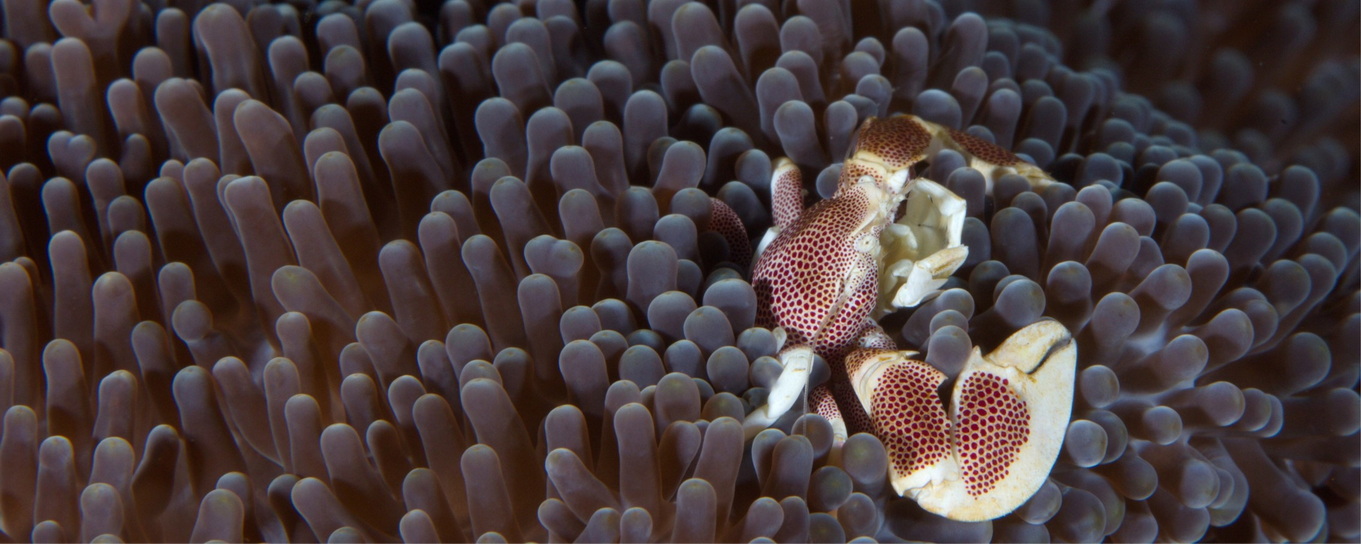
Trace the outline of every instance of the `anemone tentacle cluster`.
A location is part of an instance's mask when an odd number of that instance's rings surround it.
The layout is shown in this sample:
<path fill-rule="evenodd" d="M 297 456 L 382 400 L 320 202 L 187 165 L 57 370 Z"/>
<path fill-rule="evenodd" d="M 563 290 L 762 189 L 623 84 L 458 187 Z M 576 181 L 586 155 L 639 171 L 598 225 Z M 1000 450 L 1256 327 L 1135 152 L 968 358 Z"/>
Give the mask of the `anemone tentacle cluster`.
<path fill-rule="evenodd" d="M 0 0 L 0 541 L 842 541 L 1355 540 L 1361 537 L 1361 318 L 1358 136 L 1361 132 L 1361 9 L 1356 2 L 1310 2 L 810 0 L 470 0 L 256 1 Z M 1019 175 L 989 180 L 953 151 L 937 152 L 919 172 L 964 199 L 966 260 L 935 296 L 877 320 L 887 333 L 950 381 L 962 375 L 976 346 L 987 353 L 1021 328 L 1052 318 L 1072 332 L 1078 351 L 1075 403 L 1057 464 L 1035 496 L 1006 517 L 971 524 L 938 517 L 892 492 L 884 443 L 869 434 L 852 435 L 834 456 L 832 424 L 816 413 L 789 415 L 745 442 L 741 423 L 780 379 L 776 332 L 760 328 L 741 241 L 724 237 L 739 218 L 754 238 L 772 223 L 768 194 L 774 159 L 787 156 L 809 182 L 810 197 L 829 196 L 860 121 L 896 113 L 909 113 L 1013 151 L 1060 182 L 1037 189 Z M 812 383 L 828 379 L 826 362 L 812 361 Z"/>

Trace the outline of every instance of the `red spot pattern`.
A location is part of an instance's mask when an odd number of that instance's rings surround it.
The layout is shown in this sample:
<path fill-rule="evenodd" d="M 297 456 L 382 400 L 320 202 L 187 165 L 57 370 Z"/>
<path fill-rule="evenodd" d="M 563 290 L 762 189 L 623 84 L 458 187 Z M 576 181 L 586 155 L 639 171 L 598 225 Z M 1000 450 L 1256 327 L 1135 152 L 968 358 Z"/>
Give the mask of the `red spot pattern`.
<path fill-rule="evenodd" d="M 974 372 L 963 382 L 957 410 L 957 428 L 955 440 L 967 493 L 973 496 L 980 496 L 990 491 L 1006 476 L 1020 449 L 1028 440 L 1030 420 L 1026 403 L 1018 397 L 1011 388 L 1008 380 L 987 372 Z"/>
<path fill-rule="evenodd" d="M 872 257 L 855 249 L 859 236 L 877 236 L 884 225 L 877 225 L 868 233 L 856 232 L 868 216 L 877 213 L 863 188 L 856 188 L 854 181 L 867 173 L 882 182 L 882 168 L 862 166 L 856 159 L 847 160 L 841 174 L 837 194 L 801 213 L 801 174 L 793 168 L 776 179 L 772 201 L 775 223 L 783 229 L 753 268 L 752 279 L 758 302 L 757 324 L 768 328 L 783 327 L 788 335 L 787 344 L 808 344 L 831 365 L 832 379 L 819 398 L 811 399 L 823 417 L 843 419 L 850 433 L 872 431 L 874 427 L 869 415 L 865 412 L 848 380 L 843 361 L 847 353 L 858 347 L 896 348 L 891 340 L 869 316 L 878 295 L 878 269 Z"/>
<path fill-rule="evenodd" d="M 860 334 L 877 294 L 877 270 L 873 258 L 856 250 L 857 229 L 867 214 L 873 213 L 868 197 L 862 191 L 849 191 L 840 197 L 820 202 L 811 208 L 771 243 L 753 270 L 753 282 L 758 302 L 758 324 L 768 327 L 783 326 L 789 335 L 789 344 L 806 343 L 836 367 L 847 349 Z M 877 238 L 881 225 L 868 234 Z M 850 295 L 845 301 L 839 300 L 846 292 Z M 859 282 L 847 287 L 847 281 Z"/>
<path fill-rule="evenodd" d="M 827 385 L 823 385 L 815 388 L 810 392 L 809 402 L 814 408 L 815 413 L 829 420 L 833 420 L 841 417 L 836 401 Z"/>
<path fill-rule="evenodd" d="M 856 349 L 844 356 L 844 372 L 845 376 L 833 381 L 833 392 L 837 401 L 843 408 L 842 412 L 847 424 L 848 431 L 852 433 L 859 432 L 874 432 L 874 424 L 869 415 L 864 411 L 860 400 L 848 378 L 856 373 L 860 367 L 871 362 L 882 354 L 896 349 L 890 340 L 885 335 L 888 345 L 882 349 L 873 348 L 869 349 Z M 872 330 L 883 332 L 876 324 Z M 865 340 L 863 336 L 859 343 L 863 344 Z"/>
<path fill-rule="evenodd" d="M 883 169 L 867 166 L 854 159 L 846 161 L 838 178 L 839 189 L 848 185 L 853 186 L 862 176 L 869 176 L 875 179 L 878 184 L 882 185 L 887 183 L 887 179 L 883 177 Z"/>
<path fill-rule="evenodd" d="M 734 210 L 721 200 L 711 197 L 711 216 L 708 229 L 717 232 L 725 238 L 729 248 L 729 257 L 739 266 L 746 267 L 750 261 L 753 250 L 744 224 Z"/>
<path fill-rule="evenodd" d="M 847 376 L 852 376 L 864 365 L 870 363 L 885 351 L 877 349 L 861 349 L 849 353 L 844 359 L 844 366 Z"/>
<path fill-rule="evenodd" d="M 1021 162 L 1019 158 L 1009 151 L 997 145 L 962 131 L 948 129 L 950 138 L 963 150 L 983 161 L 1000 166 L 1010 166 Z"/>
<path fill-rule="evenodd" d="M 774 189 L 772 196 L 772 212 L 774 225 L 783 229 L 794 223 L 800 215 L 803 207 L 802 184 L 801 172 L 796 168 L 791 168 L 773 181 Z"/>
<path fill-rule="evenodd" d="M 875 432 L 883 442 L 895 472 L 902 475 L 933 465 L 949 455 L 951 425 L 936 390 L 944 379 L 944 375 L 921 361 L 907 360 L 893 365 L 884 371 L 870 400 L 874 414 Z"/>
<path fill-rule="evenodd" d="M 897 116 L 885 119 L 871 119 L 862 124 L 858 137 L 858 142 L 854 153 L 868 152 L 878 156 L 881 162 L 892 169 L 902 169 L 922 160 L 924 151 L 930 146 L 932 137 L 925 127 L 909 116 Z"/>

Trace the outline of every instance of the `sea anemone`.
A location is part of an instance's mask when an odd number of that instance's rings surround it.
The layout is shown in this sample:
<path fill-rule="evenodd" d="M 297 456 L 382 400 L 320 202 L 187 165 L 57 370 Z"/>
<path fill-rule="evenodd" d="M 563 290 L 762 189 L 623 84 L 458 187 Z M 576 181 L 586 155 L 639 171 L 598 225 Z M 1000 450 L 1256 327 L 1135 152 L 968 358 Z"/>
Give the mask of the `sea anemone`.
<path fill-rule="evenodd" d="M 1361 536 L 1361 399 L 1361 280 L 1359 11 L 1356 2 L 1197 3 L 1172 1 L 1080 2 L 549 0 L 490 3 L 477 0 L 258 3 L 3 0 L 0 85 L 0 541 L 839 541 L 1354 540 Z M 892 492 L 884 444 L 857 433 L 836 453 L 828 420 L 794 412 L 745 442 L 741 421 L 764 402 L 780 372 L 777 334 L 758 326 L 744 247 L 770 224 L 769 187 L 774 159 L 789 157 L 816 195 L 828 196 L 861 120 L 907 112 L 1011 149 L 1061 182 L 1037 191 L 1019 176 L 990 181 L 946 150 L 918 171 L 964 199 L 965 264 L 918 307 L 883 316 L 884 329 L 948 377 L 958 376 L 976 345 L 988 351 L 1019 329 L 1050 317 L 1072 331 L 1078 349 L 1074 414 L 1052 475 L 1029 501 L 1000 519 L 965 524 L 933 515 Z M 729 207 L 753 238 L 729 239 Z M 816 360 L 812 380 L 827 380 L 828 364 Z"/>

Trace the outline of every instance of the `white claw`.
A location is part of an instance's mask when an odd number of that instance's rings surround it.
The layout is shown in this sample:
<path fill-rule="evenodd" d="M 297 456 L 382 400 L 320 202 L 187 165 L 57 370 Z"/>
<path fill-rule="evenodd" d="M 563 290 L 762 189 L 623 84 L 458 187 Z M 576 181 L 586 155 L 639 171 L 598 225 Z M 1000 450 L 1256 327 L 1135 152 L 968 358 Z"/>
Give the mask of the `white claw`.
<path fill-rule="evenodd" d="M 879 303 L 873 315 L 876 319 L 898 309 L 914 307 L 930 294 L 935 293 L 967 258 L 968 248 L 962 244 L 962 228 L 967 209 L 966 201 L 932 180 L 917 179 L 906 199 L 906 209 L 901 219 L 885 228 L 880 237 L 882 249 Z"/>
<path fill-rule="evenodd" d="M 773 423 L 790 410 L 797 401 L 804 399 L 811 372 L 814 356 L 812 349 L 806 346 L 795 346 L 780 353 L 779 357 L 783 370 L 769 391 L 766 404 L 753 411 L 744 422 L 744 433 L 749 439 Z"/>
<path fill-rule="evenodd" d="M 790 409 L 795 402 L 803 398 L 803 393 L 809 381 L 813 360 L 813 350 L 805 346 L 799 346 L 786 351 L 780 356 L 783 367 L 782 372 L 769 392 L 766 405 L 775 417 L 782 415 Z"/>

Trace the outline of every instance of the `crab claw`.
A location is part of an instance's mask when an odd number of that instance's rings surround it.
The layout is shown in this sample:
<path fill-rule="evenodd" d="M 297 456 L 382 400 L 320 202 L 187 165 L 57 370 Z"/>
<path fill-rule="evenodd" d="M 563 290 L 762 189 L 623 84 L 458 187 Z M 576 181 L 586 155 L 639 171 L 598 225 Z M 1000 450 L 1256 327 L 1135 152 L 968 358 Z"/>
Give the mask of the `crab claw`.
<path fill-rule="evenodd" d="M 791 409 L 796 402 L 804 398 L 803 394 L 808 384 L 814 359 L 814 351 L 808 345 L 795 345 L 781 351 L 778 357 L 784 369 L 769 390 L 766 403 L 749 414 L 743 423 L 744 435 L 749 439 L 768 427 Z"/>
<path fill-rule="evenodd" d="M 880 261 L 879 302 L 872 317 L 878 318 L 898 309 L 913 307 L 921 303 L 925 297 L 937 291 L 964 262 L 968 254 L 968 248 L 962 244 L 962 231 L 967 205 L 965 200 L 942 186 L 930 180 L 918 178 L 907 198 L 902 218 L 885 228 L 880 237 L 882 251 Z"/>
<path fill-rule="evenodd" d="M 847 356 L 846 367 L 851 384 L 865 412 L 871 420 L 874 434 L 883 442 L 889 458 L 891 483 L 900 495 L 911 489 L 917 489 L 957 472 L 951 449 L 952 423 L 947 416 L 937 390 L 947 377 L 927 363 L 909 358 L 917 352 L 889 350 L 859 350 Z"/>
<path fill-rule="evenodd" d="M 881 352 L 876 359 L 857 368 L 851 380 L 890 456 L 890 481 L 897 493 L 915 499 L 925 510 L 959 521 L 986 521 L 1009 513 L 1029 499 L 1046 480 L 1061 447 L 1071 411 L 1077 351 L 1069 331 L 1056 321 L 1043 321 L 1019 330 L 986 357 L 976 348 L 955 383 L 948 418 L 935 392 L 946 376 L 923 362 L 907 359 L 896 352 Z"/>
<path fill-rule="evenodd" d="M 987 520 L 1007 514 L 1029 499 L 1045 482 L 1061 448 L 1071 412 L 1076 368 L 1076 346 L 1069 331 L 1057 321 L 1047 320 L 1027 326 L 1006 339 L 1002 344 L 984 358 L 976 347 L 957 380 L 951 399 L 951 419 L 955 424 L 955 453 L 959 461 L 960 477 L 920 489 L 914 496 L 925 510 L 958 520 Z"/>

